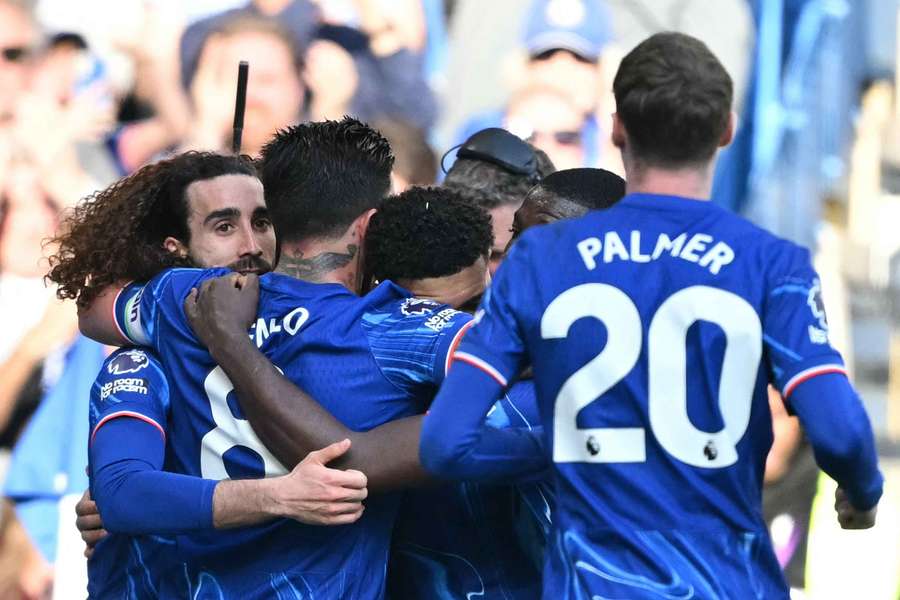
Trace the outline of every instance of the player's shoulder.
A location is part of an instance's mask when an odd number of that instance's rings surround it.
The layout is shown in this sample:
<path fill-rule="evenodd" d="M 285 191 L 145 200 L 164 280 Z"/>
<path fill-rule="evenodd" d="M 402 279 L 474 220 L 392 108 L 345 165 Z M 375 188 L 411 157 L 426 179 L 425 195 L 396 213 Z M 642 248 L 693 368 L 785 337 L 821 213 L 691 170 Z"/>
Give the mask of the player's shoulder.
<path fill-rule="evenodd" d="M 400 298 L 394 298 L 370 306 L 363 316 L 363 324 L 366 329 L 379 331 L 387 335 L 400 333 L 407 334 L 413 333 L 423 336 L 429 336 L 440 333 L 446 329 L 465 324 L 471 320 L 471 316 L 455 309 L 448 305 L 432 300 L 407 296 Z"/>
<path fill-rule="evenodd" d="M 132 347 L 124 347 L 116 350 L 109 355 L 103 363 L 101 370 L 98 376 L 98 380 L 107 381 L 122 377 L 161 377 L 163 372 L 162 364 L 154 353 L 144 348 Z"/>
<path fill-rule="evenodd" d="M 129 286 L 126 290 L 133 289 L 134 301 L 140 301 L 143 297 L 163 301 L 170 296 L 178 299 L 182 296 L 186 296 L 190 289 L 198 286 L 202 281 L 230 273 L 230 269 L 224 268 L 203 269 L 195 268 L 169 268 L 157 274 L 149 281 L 143 284 Z"/>

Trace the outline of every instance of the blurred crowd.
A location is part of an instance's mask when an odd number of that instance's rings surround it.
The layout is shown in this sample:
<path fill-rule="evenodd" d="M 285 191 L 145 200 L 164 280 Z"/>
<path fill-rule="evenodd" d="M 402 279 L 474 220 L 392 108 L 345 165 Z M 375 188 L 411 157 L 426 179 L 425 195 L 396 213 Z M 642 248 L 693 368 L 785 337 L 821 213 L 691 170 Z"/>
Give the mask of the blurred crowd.
<path fill-rule="evenodd" d="M 396 154 L 395 189 L 439 181 L 443 153 L 483 127 L 501 126 L 545 151 L 558 169 L 596 165 L 622 174 L 619 156 L 610 146 L 611 82 L 621 50 L 630 48 L 622 22 L 643 34 L 654 29 L 685 29 L 707 41 L 733 72 L 742 103 L 752 60 L 753 2 L 716 0 L 731 11 L 729 23 L 702 22 L 686 2 L 658 1 L 663 10 L 623 8 L 628 2 L 592 0 L 535 0 L 491 3 L 442 0 L 145 0 L 0 0 L 0 418 L 1 476 L 7 500 L 0 516 L 0 597 L 42 597 L 60 564 L 65 535 L 58 526 L 59 499 L 80 494 L 86 487 L 87 392 L 106 350 L 78 336 L 74 304 L 58 302 L 42 280 L 47 269 L 45 240 L 53 236 L 62 213 L 90 194 L 155 159 L 189 149 L 230 152 L 238 61 L 250 64 L 241 152 L 255 156 L 276 130 L 301 121 L 356 116 L 384 132 Z M 480 30 L 469 51 L 459 58 L 468 31 L 478 31 L 480 10 L 490 14 L 499 5 L 516 7 L 513 31 Z M 477 85 L 491 84 L 487 94 L 470 88 L 474 77 Z M 500 63 L 504 76 L 493 79 Z"/>

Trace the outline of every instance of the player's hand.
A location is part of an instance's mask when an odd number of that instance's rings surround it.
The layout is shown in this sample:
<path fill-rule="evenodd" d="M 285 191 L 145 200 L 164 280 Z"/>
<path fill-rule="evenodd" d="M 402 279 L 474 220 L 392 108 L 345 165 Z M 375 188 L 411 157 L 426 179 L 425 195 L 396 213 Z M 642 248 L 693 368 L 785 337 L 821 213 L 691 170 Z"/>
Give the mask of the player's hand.
<path fill-rule="evenodd" d="M 279 514 L 307 524 L 320 525 L 340 525 L 352 523 L 359 519 L 364 509 L 362 502 L 367 496 L 367 478 L 363 473 L 355 470 L 344 470 L 329 468 L 325 465 L 349 451 L 351 443 L 348 438 L 317 451 L 312 452 L 287 475 L 276 479 L 274 499 L 279 507 Z"/>
<path fill-rule="evenodd" d="M 215 350 L 228 346 L 236 336 L 245 336 L 251 324 L 256 321 L 257 308 L 259 293 L 259 278 L 254 274 L 241 275 L 234 272 L 220 277 L 207 280 L 202 283 L 199 290 L 192 289 L 185 301 L 184 307 L 187 318 L 199 340 L 205 344 L 215 357 Z"/>
<path fill-rule="evenodd" d="M 835 508 L 840 526 L 844 529 L 867 529 L 873 527 L 875 523 L 877 510 L 877 506 L 865 511 L 861 511 L 852 506 L 846 493 L 842 488 L 838 488 L 835 493 Z"/>
<path fill-rule="evenodd" d="M 76 525 L 86 546 L 84 553 L 86 558 L 90 558 L 93 554 L 94 548 L 99 541 L 108 534 L 103 525 L 96 503 L 92 499 L 90 495 L 90 491 L 86 490 L 82 497 L 76 505 L 75 510 L 77 516 L 76 521 Z"/>

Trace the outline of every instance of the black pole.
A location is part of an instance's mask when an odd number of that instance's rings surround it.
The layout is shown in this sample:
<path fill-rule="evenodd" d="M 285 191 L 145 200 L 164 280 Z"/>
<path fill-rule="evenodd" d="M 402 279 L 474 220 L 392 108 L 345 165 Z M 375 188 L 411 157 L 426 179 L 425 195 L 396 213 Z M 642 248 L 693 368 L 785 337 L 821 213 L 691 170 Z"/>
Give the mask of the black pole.
<path fill-rule="evenodd" d="M 242 134 L 244 119 L 246 100 L 248 73 L 249 66 L 247 61 L 240 61 L 238 71 L 238 76 L 235 105 L 233 128 L 232 153 L 236 154 L 240 153 Z"/>

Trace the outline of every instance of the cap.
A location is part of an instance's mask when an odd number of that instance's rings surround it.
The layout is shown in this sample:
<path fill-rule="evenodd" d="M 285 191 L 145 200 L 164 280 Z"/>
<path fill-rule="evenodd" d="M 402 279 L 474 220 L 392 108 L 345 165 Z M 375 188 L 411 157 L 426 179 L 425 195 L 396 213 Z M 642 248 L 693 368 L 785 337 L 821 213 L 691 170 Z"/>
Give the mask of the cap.
<path fill-rule="evenodd" d="M 560 49 L 568 50 L 585 59 L 594 61 L 598 59 L 603 48 L 612 39 L 610 14 L 605 4 L 600 0 L 536 0 L 532 3 L 526 23 L 525 36 L 525 44 L 530 56 L 535 56 L 551 50 Z"/>

